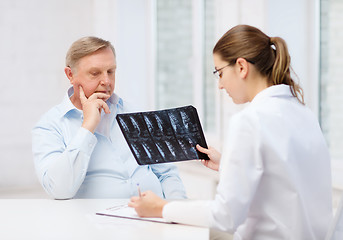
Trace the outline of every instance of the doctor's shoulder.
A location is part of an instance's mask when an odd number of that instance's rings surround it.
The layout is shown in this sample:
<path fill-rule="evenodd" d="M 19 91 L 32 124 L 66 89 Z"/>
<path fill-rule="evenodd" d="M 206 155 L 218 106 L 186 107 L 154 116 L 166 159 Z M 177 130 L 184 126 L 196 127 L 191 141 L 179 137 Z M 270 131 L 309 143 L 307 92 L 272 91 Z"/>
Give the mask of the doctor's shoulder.
<path fill-rule="evenodd" d="M 236 113 L 228 120 L 226 130 L 230 134 L 240 132 L 255 132 L 260 130 L 260 127 L 261 117 L 257 110 L 255 109 L 250 109 L 246 108 Z"/>

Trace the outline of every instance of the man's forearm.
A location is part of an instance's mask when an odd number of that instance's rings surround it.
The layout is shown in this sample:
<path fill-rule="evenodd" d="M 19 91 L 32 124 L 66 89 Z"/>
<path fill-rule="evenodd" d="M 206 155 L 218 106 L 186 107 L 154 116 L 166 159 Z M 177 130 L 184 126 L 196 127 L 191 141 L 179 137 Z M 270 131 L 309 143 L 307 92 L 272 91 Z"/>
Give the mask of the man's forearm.
<path fill-rule="evenodd" d="M 170 163 L 168 164 L 158 165 L 152 166 L 152 169 L 155 174 L 158 178 L 161 184 L 163 190 L 164 196 L 167 199 L 182 199 L 187 198 L 184 186 L 180 177 L 179 176 L 177 168 L 174 164 Z"/>

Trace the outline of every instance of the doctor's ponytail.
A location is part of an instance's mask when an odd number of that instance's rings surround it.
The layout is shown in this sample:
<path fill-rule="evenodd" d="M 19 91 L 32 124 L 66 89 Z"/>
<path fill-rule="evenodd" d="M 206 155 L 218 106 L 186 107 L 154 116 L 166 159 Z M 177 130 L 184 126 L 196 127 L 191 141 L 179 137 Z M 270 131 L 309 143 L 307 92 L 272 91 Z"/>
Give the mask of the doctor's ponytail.
<path fill-rule="evenodd" d="M 290 70 L 291 69 L 290 62 L 291 61 L 286 42 L 281 38 L 279 37 L 271 37 L 270 39 L 270 43 L 273 48 L 274 45 L 275 49 L 275 59 L 272 70 L 271 77 L 272 82 L 273 80 L 273 85 L 284 84 L 289 85 L 293 96 L 297 97 L 300 102 L 304 104 L 303 92 L 300 86 L 296 83 L 294 81 L 291 77 Z"/>
<path fill-rule="evenodd" d="M 290 57 L 286 43 L 281 37 L 269 37 L 257 28 L 247 25 L 239 25 L 232 28 L 221 37 L 213 49 L 213 53 L 222 57 L 222 59 L 230 64 L 235 64 L 237 59 L 241 57 L 254 65 L 257 71 L 259 71 L 262 76 L 266 76 L 270 85 L 274 85 L 285 84 L 290 86 L 291 92 L 301 103 L 304 103 L 303 92 L 301 88 L 291 77 Z"/>

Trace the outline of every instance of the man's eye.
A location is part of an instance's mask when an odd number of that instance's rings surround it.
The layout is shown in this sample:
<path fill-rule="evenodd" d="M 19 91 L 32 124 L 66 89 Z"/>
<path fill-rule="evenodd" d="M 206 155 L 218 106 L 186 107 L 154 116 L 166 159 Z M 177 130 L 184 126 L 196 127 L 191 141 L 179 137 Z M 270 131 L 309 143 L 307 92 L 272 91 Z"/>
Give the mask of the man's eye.
<path fill-rule="evenodd" d="M 222 77 L 223 73 L 221 71 L 219 74 L 220 79 Z"/>
<path fill-rule="evenodd" d="M 108 70 L 107 73 L 109 74 L 113 74 L 114 72 L 114 70 Z"/>
<path fill-rule="evenodd" d="M 94 76 L 98 76 L 99 74 L 99 72 L 91 72 L 91 75 Z"/>

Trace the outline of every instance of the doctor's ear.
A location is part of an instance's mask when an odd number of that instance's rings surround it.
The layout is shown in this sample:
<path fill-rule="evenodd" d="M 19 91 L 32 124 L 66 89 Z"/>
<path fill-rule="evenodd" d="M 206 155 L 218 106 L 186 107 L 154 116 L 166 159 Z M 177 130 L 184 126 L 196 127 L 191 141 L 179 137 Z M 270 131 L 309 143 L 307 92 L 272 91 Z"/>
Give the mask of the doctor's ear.
<path fill-rule="evenodd" d="M 249 70 L 249 66 L 247 61 L 245 60 L 247 59 L 241 58 L 237 58 L 236 63 L 237 66 L 239 71 L 239 76 L 240 74 L 241 78 L 246 78 Z"/>

